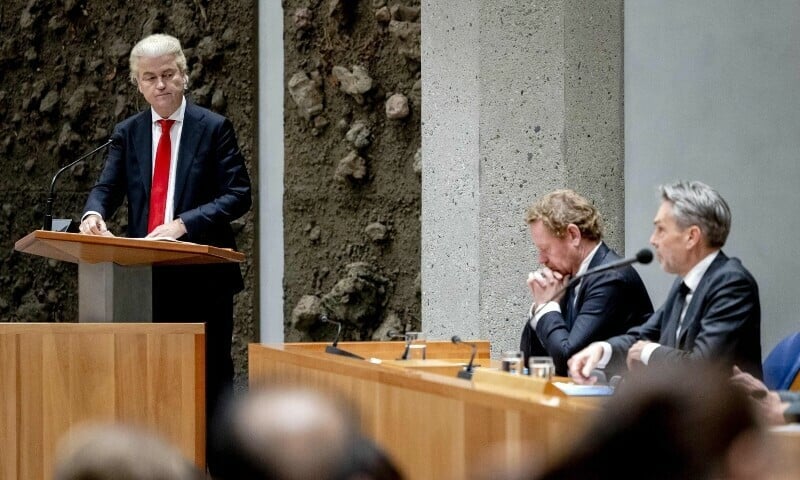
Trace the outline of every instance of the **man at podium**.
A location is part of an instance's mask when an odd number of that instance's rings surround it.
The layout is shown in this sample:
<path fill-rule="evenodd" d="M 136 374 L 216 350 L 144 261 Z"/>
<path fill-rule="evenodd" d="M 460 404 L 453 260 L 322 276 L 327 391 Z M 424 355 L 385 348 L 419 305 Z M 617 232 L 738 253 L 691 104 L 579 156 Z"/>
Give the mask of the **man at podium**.
<path fill-rule="evenodd" d="M 115 125 L 105 165 L 99 180 L 90 192 L 80 227 L 81 233 L 93 235 L 112 235 L 105 223 L 127 196 L 128 208 L 126 236 L 130 237 L 169 238 L 226 248 L 235 248 L 234 235 L 230 223 L 247 212 L 251 205 L 251 184 L 232 124 L 228 119 L 199 106 L 187 102 L 184 93 L 187 87 L 189 69 L 179 41 L 169 35 L 155 34 L 143 39 L 133 47 L 130 56 L 130 78 L 151 107 Z M 231 385 L 233 377 L 231 350 L 233 296 L 244 288 L 241 272 L 236 264 L 181 266 L 154 266 L 152 270 L 153 320 L 157 322 L 206 322 L 207 418 L 213 418 L 218 399 Z"/>

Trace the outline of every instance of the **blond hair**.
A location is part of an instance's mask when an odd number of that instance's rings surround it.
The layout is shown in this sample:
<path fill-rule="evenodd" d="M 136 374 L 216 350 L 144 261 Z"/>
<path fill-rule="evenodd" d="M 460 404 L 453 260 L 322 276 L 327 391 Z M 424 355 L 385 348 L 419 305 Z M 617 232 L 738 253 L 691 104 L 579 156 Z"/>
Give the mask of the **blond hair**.
<path fill-rule="evenodd" d="M 564 236 L 569 224 L 577 225 L 582 237 L 592 240 L 601 240 L 603 235 L 601 218 L 597 209 L 586 199 L 572 190 L 564 189 L 548 193 L 530 206 L 527 210 L 525 220 L 529 224 L 539 221 L 555 236 L 560 238 Z"/>

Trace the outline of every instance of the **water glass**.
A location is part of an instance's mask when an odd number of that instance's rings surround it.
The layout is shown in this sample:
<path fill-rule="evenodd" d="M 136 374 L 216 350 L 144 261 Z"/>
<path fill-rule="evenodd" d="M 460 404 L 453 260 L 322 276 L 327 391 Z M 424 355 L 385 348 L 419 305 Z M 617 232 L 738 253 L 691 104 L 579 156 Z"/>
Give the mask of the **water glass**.
<path fill-rule="evenodd" d="M 412 360 L 422 360 L 426 359 L 426 338 L 423 332 L 406 332 L 405 337 L 408 348 L 408 354 L 407 359 Z"/>
<path fill-rule="evenodd" d="M 547 381 L 550 381 L 556 371 L 552 357 L 540 356 L 533 356 L 529 358 L 529 374 L 534 377 L 543 379 Z"/>
<path fill-rule="evenodd" d="M 519 351 L 504 351 L 502 353 L 501 360 L 502 370 L 507 372 L 511 374 L 521 374 L 523 366 L 523 352 Z"/>

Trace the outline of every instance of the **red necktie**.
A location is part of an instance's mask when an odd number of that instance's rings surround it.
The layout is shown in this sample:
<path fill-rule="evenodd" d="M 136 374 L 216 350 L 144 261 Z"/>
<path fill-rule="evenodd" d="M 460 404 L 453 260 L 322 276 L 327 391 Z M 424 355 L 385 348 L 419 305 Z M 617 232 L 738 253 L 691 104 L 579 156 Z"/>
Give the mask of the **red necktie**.
<path fill-rule="evenodd" d="M 167 120 L 163 119 L 158 121 L 161 126 L 161 134 L 157 148 L 151 188 L 148 229 L 148 233 L 158 226 L 164 223 L 171 158 L 171 146 L 170 129 L 175 120 Z"/>

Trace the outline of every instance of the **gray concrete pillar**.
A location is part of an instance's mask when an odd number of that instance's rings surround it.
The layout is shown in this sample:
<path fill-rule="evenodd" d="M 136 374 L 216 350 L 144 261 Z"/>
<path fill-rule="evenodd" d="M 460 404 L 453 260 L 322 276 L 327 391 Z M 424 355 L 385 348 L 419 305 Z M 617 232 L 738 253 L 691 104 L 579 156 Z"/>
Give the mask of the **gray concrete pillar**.
<path fill-rule="evenodd" d="M 426 0 L 422 7 L 422 136 L 423 158 L 422 208 L 422 326 L 431 338 L 448 338 L 452 335 L 491 340 L 494 352 L 516 347 L 530 301 L 525 284 L 527 272 L 537 267 L 537 254 L 531 244 L 523 218 L 525 208 L 538 196 L 556 188 L 572 187 L 595 201 L 606 219 L 608 244 L 622 252 L 623 242 L 624 203 L 622 79 L 622 1 L 530 0 Z"/>

